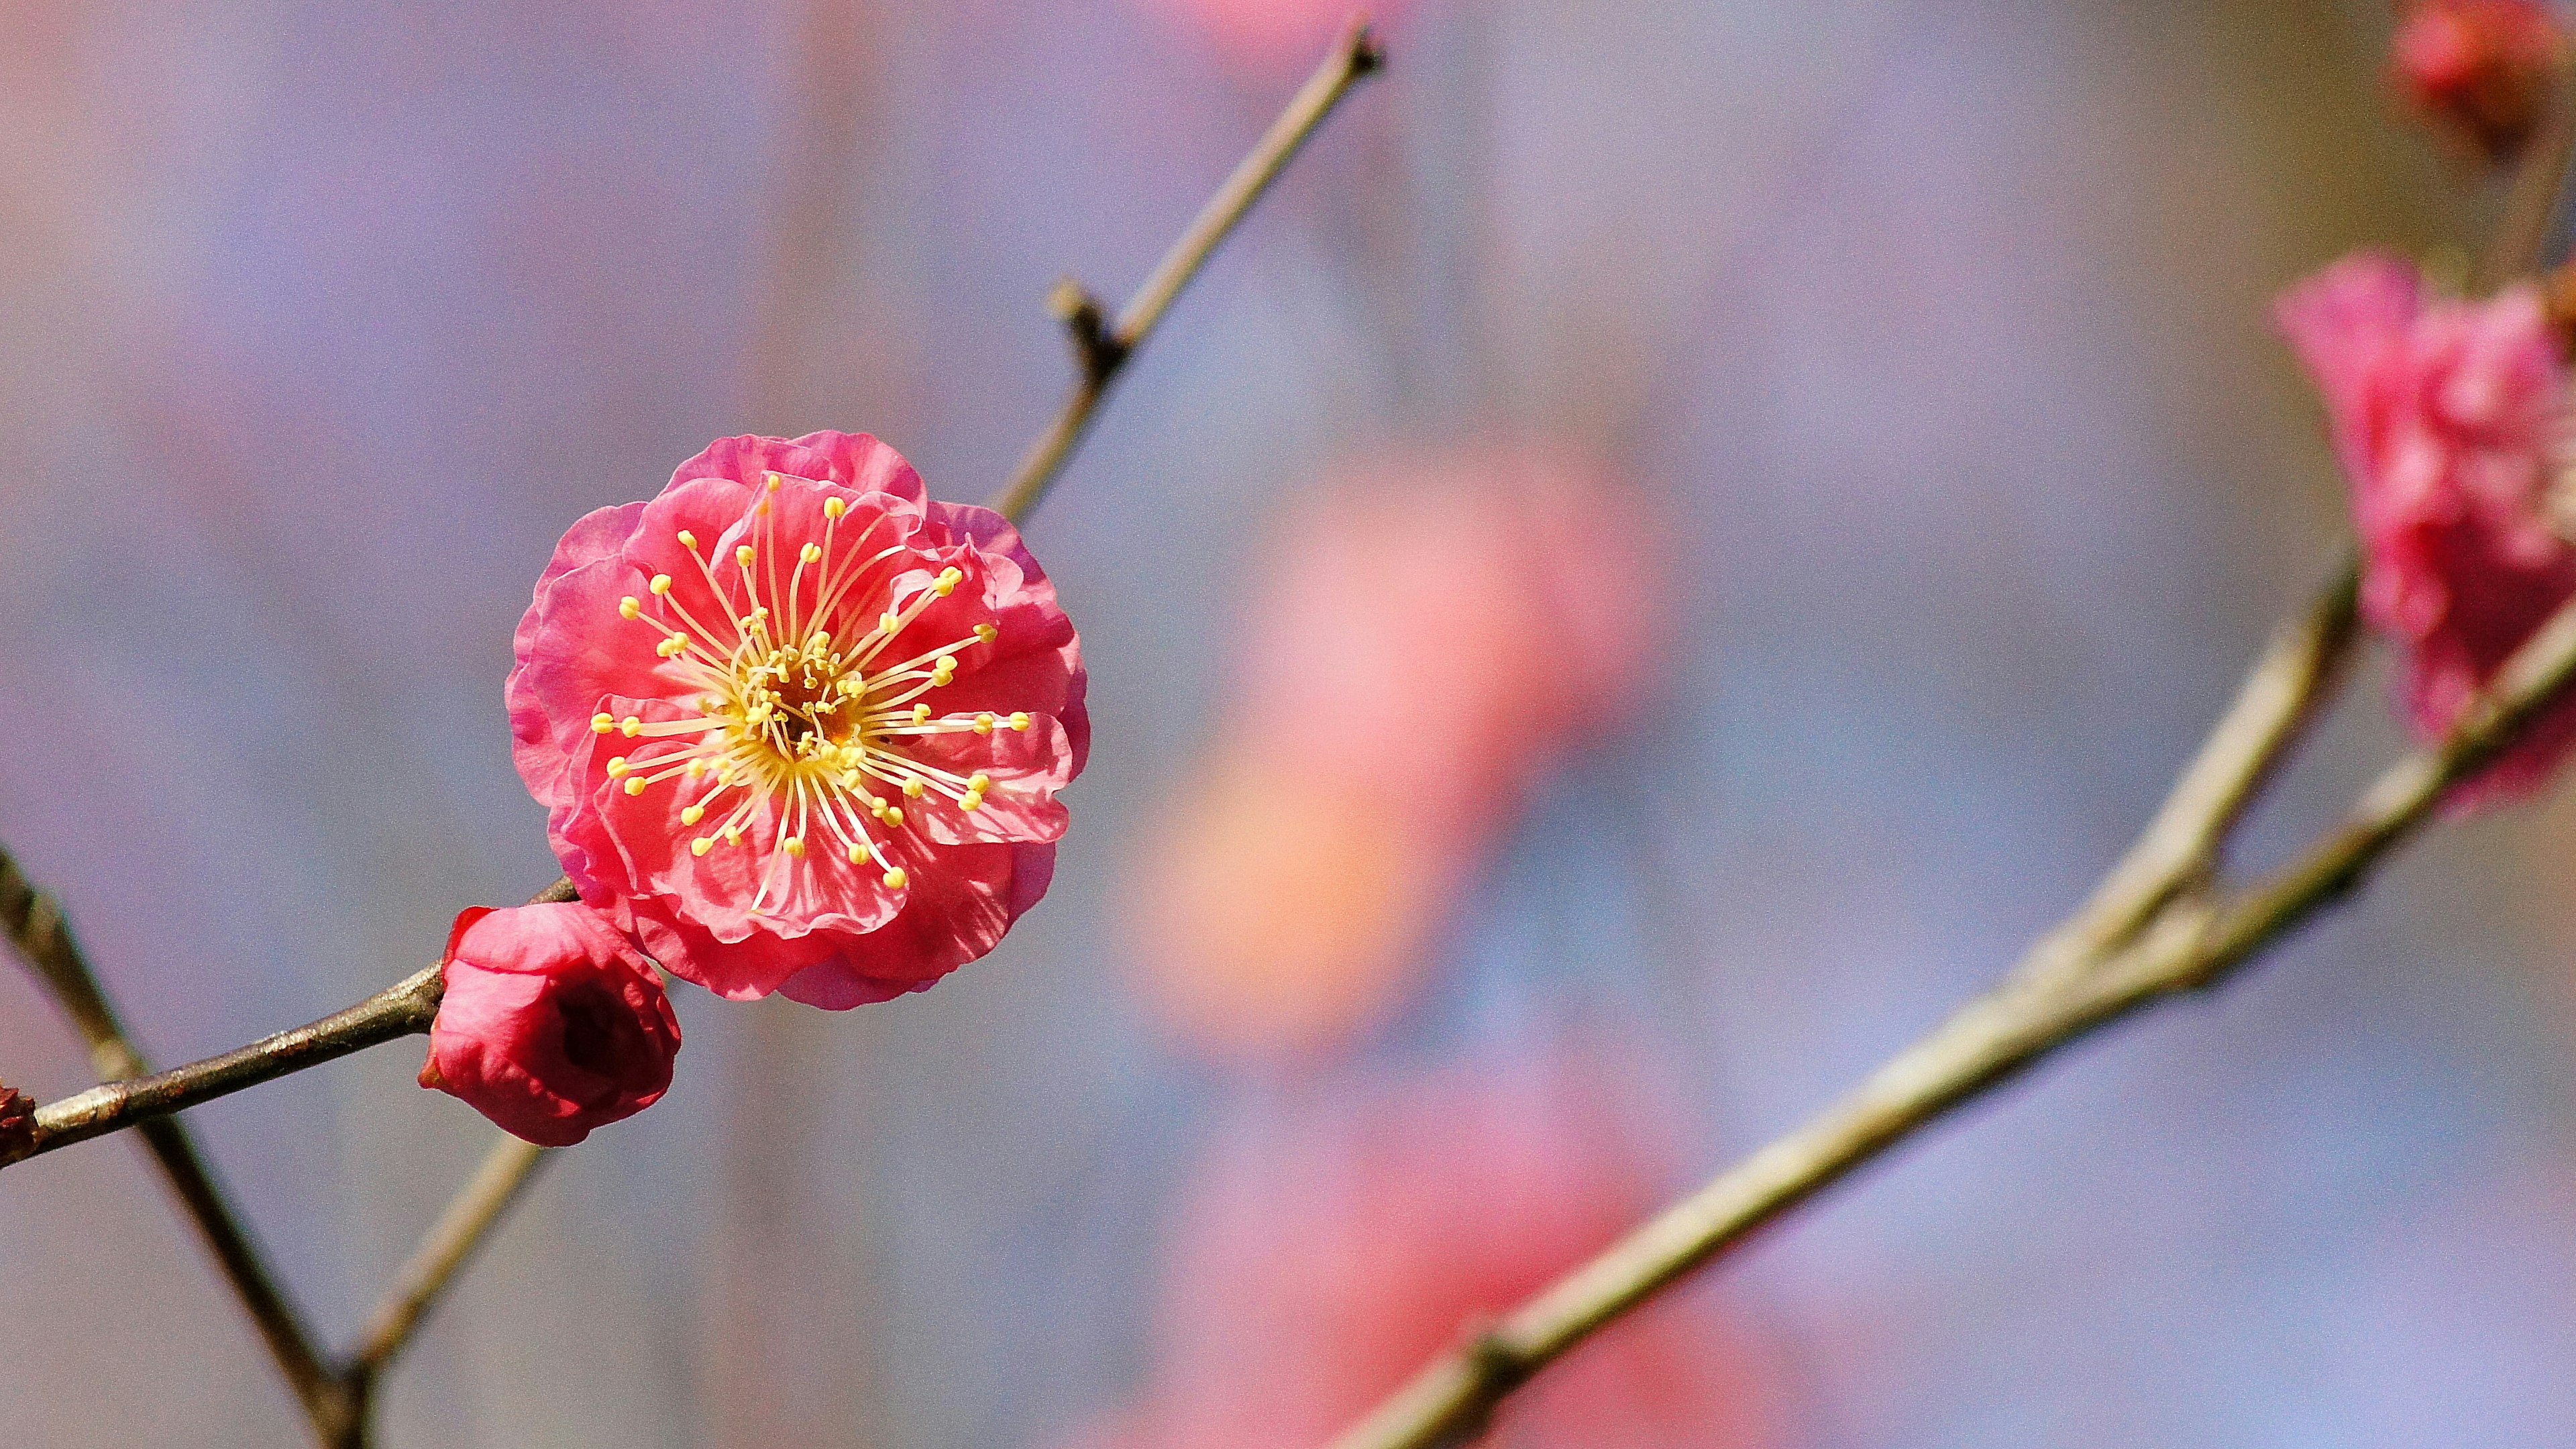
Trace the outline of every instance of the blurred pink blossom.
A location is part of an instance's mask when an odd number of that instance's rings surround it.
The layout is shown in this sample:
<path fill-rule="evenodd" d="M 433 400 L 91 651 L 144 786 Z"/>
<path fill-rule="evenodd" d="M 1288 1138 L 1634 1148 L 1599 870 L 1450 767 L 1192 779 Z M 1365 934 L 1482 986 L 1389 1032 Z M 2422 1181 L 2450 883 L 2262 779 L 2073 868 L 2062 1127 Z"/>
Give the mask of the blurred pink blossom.
<path fill-rule="evenodd" d="M 1143 983 L 1159 1012 L 1202 1048 L 1254 1058 L 1304 1052 L 1343 1038 L 1390 1007 L 1417 972 L 1424 935 L 1532 782 L 1569 752 L 1614 732 L 1633 715 L 1665 631 L 1664 529 L 1644 499 L 1594 468 L 1532 448 L 1494 447 L 1365 467 L 1342 478 L 1292 516 L 1252 589 L 1236 697 L 1208 760 L 1188 773 L 1141 857 L 1135 896 Z"/>
<path fill-rule="evenodd" d="M 420 1084 L 458 1096 L 506 1130 L 528 1141 L 550 1146 L 578 1144 L 594 1128 L 635 1114 L 659 1100 L 670 1084 L 681 1036 L 658 975 L 615 926 L 585 904 L 544 904 L 505 909 L 468 908 L 455 921 L 444 966 L 445 986 Z"/>
<path fill-rule="evenodd" d="M 1079 1440 L 1084 1449 L 1319 1449 L 1439 1353 L 1610 1245 L 1659 1206 L 1659 1166 L 1596 1075 L 1561 1063 L 1497 1072 L 1459 1069 L 1413 1077 L 1323 1108 L 1260 1124 L 1221 1143 L 1190 1184 L 1157 1305 L 1155 1357 L 1140 1403 Z M 1687 1294 L 1644 1307 L 1569 1355 L 1505 1404 L 1490 1443 L 1522 1449 L 1739 1449 L 1768 1442 L 1776 1396 L 1757 1345 L 1701 1297 Z"/>
<path fill-rule="evenodd" d="M 2416 0 L 2404 5 L 2391 50 L 2391 66 L 2400 88 L 2417 109 L 2457 131 L 2495 159 L 2507 159 L 2527 145 L 2547 111 L 2567 55 L 2566 36 L 2548 6 L 2535 0 Z"/>
<path fill-rule="evenodd" d="M 2567 374 L 2537 289 L 2519 285 L 2484 303 L 2432 296 L 2411 263 L 2366 252 L 2345 259 L 2281 296 L 2276 317 L 2323 393 L 2364 554 L 2363 608 L 2371 624 L 2407 645 L 2407 703 L 2418 736 L 2436 739 L 2454 724 L 2498 668 L 2576 589 L 2576 550 L 2560 531 L 2559 482 L 2565 459 Z M 2576 701 L 2536 723 L 2527 738 L 2453 797 L 2455 807 L 2534 789 L 2576 742 Z"/>
<path fill-rule="evenodd" d="M 1354 0 L 1139 0 L 1150 8 L 1166 11 L 1204 34 L 1227 59 L 1248 70 L 1264 71 L 1314 65 L 1354 16 L 1364 14 L 1381 27 L 1411 8 L 1411 0 L 1373 0 L 1365 5 Z"/>
<path fill-rule="evenodd" d="M 984 508 L 929 500 L 917 472 L 890 447 L 869 436 L 820 431 L 798 439 L 722 438 L 679 468 L 659 497 L 592 512 L 564 535 L 519 628 L 506 692 L 520 774 L 549 813 L 549 835 L 583 898 L 613 912 L 669 970 L 736 1000 L 778 992 L 815 1005 L 841 1009 L 921 989 L 988 950 L 1047 887 L 1067 811 L 1054 797 L 1082 768 L 1088 735 L 1079 641 L 1047 578 L 1008 521 Z"/>

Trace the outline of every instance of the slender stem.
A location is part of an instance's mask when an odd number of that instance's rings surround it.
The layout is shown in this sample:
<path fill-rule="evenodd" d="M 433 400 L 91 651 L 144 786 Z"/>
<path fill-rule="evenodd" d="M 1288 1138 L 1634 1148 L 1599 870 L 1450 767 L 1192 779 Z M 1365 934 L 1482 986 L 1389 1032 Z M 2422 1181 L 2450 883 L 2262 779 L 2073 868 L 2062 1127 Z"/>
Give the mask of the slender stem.
<path fill-rule="evenodd" d="M 1024 518 L 1041 501 L 1091 423 L 1112 385 L 1184 288 L 1346 94 L 1383 65 L 1384 55 L 1366 21 L 1355 18 L 1326 59 L 1159 263 L 1112 326 L 1105 326 L 1102 305 L 1076 285 L 1059 287 L 1054 306 L 1073 338 L 1081 371 L 1074 390 L 1048 429 L 1036 441 L 992 506 L 1013 519 Z"/>
<path fill-rule="evenodd" d="M 2550 87 L 2541 124 L 2514 169 L 2502 216 L 2480 265 L 2479 285 L 2485 290 L 2501 287 L 2532 274 L 2543 264 L 2576 158 L 2576 97 L 2569 93 L 2576 81 L 2563 58 Z"/>
<path fill-rule="evenodd" d="M 21 1155 L 34 1156 L 144 1122 L 382 1043 L 429 1030 L 444 990 L 439 967 L 432 965 L 357 1004 L 315 1021 L 227 1052 L 155 1074 L 143 1075 L 138 1061 L 132 1074 L 37 1108 L 32 1145 Z M 568 880 L 560 880 L 535 898 L 538 902 L 576 899 Z M 92 1023 L 82 1020 L 84 1034 L 92 1033 Z"/>
<path fill-rule="evenodd" d="M 352 1383 L 371 1381 L 406 1347 L 415 1331 L 483 1239 L 524 1190 L 551 1150 L 505 1135 L 495 1141 L 473 1176 L 452 1200 L 372 1311 L 345 1368 Z"/>
<path fill-rule="evenodd" d="M 1470 1441 L 1511 1391 L 1600 1328 L 1966 1101 L 2089 1033 L 2156 1000 L 2217 983 L 2360 883 L 2377 862 L 2427 821 L 2450 788 L 2492 760 L 2576 678 L 2576 603 L 2555 614 L 2505 665 L 2480 702 L 2439 744 L 2410 753 L 2381 776 L 2340 828 L 2287 868 L 2236 896 L 2218 901 L 2188 878 L 2224 838 L 2226 828 L 2326 695 L 2352 638 L 2349 571 L 2277 638 L 2145 837 L 2081 912 L 2040 942 L 2014 971 L 1812 1119 L 1759 1151 L 1518 1309 L 1471 1343 L 1436 1361 L 1335 1443 L 1334 1449 L 1428 1449 Z M 2103 931 L 2105 902 L 2137 915 L 2124 930 Z"/>
<path fill-rule="evenodd" d="M 253 1322 L 318 1437 L 328 1438 L 340 1422 L 341 1400 L 317 1342 L 248 1228 L 232 1205 L 186 1125 L 176 1118 L 162 1117 L 141 1123 L 143 1144 Z M 145 1077 L 149 1069 L 75 940 L 56 901 L 31 885 L 14 859 L 0 849 L 0 927 L 86 1041 L 94 1072 L 105 1079 Z M 46 1117 L 38 1112 L 33 1137 L 21 1145 L 28 1154 L 45 1149 Z"/>

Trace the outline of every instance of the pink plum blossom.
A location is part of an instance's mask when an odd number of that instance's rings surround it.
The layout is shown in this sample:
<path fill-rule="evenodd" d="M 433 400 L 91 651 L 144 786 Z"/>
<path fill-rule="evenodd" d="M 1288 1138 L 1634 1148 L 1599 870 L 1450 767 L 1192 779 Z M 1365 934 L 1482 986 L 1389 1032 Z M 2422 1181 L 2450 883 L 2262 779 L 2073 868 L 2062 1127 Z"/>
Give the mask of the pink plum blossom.
<path fill-rule="evenodd" d="M 2564 452 L 2568 377 L 2536 288 L 2518 285 L 2483 303 L 2433 296 L 2414 267 L 2394 257 L 2364 252 L 2347 258 L 2283 295 L 2276 317 L 2324 395 L 2333 443 L 2347 481 L 2364 559 L 2362 605 L 2369 622 L 2407 647 L 2406 698 L 2414 730 L 2428 741 L 2447 732 L 2508 657 L 2576 590 L 2576 550 L 2560 530 L 2557 497 Z M 2546 715 L 2517 746 L 2453 796 L 2457 807 L 2535 788 L 2576 741 L 2576 706 Z"/>
<path fill-rule="evenodd" d="M 1555 1063 L 1542 1068 L 1457 1069 L 1398 1080 L 1338 1102 L 1308 1101 L 1225 1139 L 1186 1189 L 1182 1220 L 1166 1257 L 1150 1369 L 1137 1404 L 1076 1440 L 1082 1449 L 1320 1449 L 1433 1358 L 1615 1242 L 1659 1205 L 1657 1162 L 1599 1082 L 1578 1069 Z M 1611 1326 L 1506 1402 L 1491 1441 L 1521 1449 L 1738 1449 L 1769 1442 L 1776 1400 L 1756 1344 L 1698 1294 L 1655 1303 Z"/>
<path fill-rule="evenodd" d="M 2404 6 L 2391 49 L 2391 67 L 2401 90 L 2420 111 L 2455 130 L 2495 159 L 2507 159 L 2525 147 L 2542 121 L 2566 60 L 2566 36 L 2548 6 L 2535 0 L 2420 0 Z"/>
<path fill-rule="evenodd" d="M 1664 528 L 1644 497 L 1595 468 L 1540 447 L 1491 445 L 1353 468 L 1292 514 L 1253 581 L 1235 696 L 1206 760 L 1186 772 L 1139 859 L 1134 897 L 1141 980 L 1158 1013 L 1196 1047 L 1237 1058 L 1290 1058 L 1336 1043 L 1387 1011 L 1420 970 L 1423 941 L 1459 884 L 1536 779 L 1568 755 L 1613 733 L 1633 714 L 1664 632 Z"/>
<path fill-rule="evenodd" d="M 557 1147 L 581 1142 L 593 1128 L 639 1113 L 667 1091 L 682 1037 L 657 974 L 614 925 L 585 904 L 549 903 L 507 909 L 469 908 L 455 920 L 444 965 L 445 993 L 433 1026 L 421 1085 L 454 1094 L 508 1131 L 530 1142 Z"/>
<path fill-rule="evenodd" d="M 1152 8 L 1171 13 L 1205 35 L 1226 60 L 1247 71 L 1265 73 L 1316 64 L 1355 13 L 1365 11 L 1376 25 L 1397 21 L 1412 5 L 1410 0 L 1381 0 L 1363 7 L 1345 0 L 1144 0 Z"/>
<path fill-rule="evenodd" d="M 815 1005 L 841 1009 L 919 989 L 989 950 L 1047 887 L 1067 814 L 1055 794 L 1082 770 L 1089 732 L 1078 638 L 1047 579 L 1007 520 L 981 507 L 930 501 L 913 467 L 875 438 L 821 431 L 798 439 L 728 437 L 682 465 L 658 498 L 592 512 L 564 535 L 519 628 L 507 695 L 520 774 L 548 812 L 551 839 L 583 898 L 614 914 L 670 970 L 731 999 L 778 992 Z"/>

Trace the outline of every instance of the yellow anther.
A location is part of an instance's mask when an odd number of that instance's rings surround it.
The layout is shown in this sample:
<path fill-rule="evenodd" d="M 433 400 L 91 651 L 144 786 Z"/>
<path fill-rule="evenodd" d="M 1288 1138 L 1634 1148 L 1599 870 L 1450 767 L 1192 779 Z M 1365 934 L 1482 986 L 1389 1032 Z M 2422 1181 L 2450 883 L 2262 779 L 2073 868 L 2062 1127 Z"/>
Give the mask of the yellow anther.
<path fill-rule="evenodd" d="M 626 780 L 624 787 L 625 793 L 631 796 L 640 796 L 648 786 L 647 778 L 640 776 L 635 776 Z"/>
<path fill-rule="evenodd" d="M 749 544 L 738 545 L 735 551 L 735 559 L 739 567 L 748 568 L 755 558 L 755 551 Z"/>
<path fill-rule="evenodd" d="M 877 811 L 876 815 L 880 822 L 891 828 L 900 827 L 904 820 L 904 814 L 900 807 L 887 805 Z"/>
<path fill-rule="evenodd" d="M 845 500 L 836 496 L 825 499 L 824 510 L 827 518 L 836 520 L 845 515 L 847 508 L 847 504 Z"/>
<path fill-rule="evenodd" d="M 766 475 L 766 490 L 773 493 L 779 490 L 782 480 L 782 476 L 774 471 Z"/>
<path fill-rule="evenodd" d="M 883 633 L 891 635 L 899 631 L 901 627 L 901 619 L 895 611 L 887 611 L 881 615 L 880 626 Z"/>
<path fill-rule="evenodd" d="M 913 707 L 911 718 L 916 726 L 927 722 L 931 715 L 931 707 L 925 703 L 916 703 Z"/>
<path fill-rule="evenodd" d="M 856 769 L 845 770 L 839 778 L 839 785 L 846 790 L 856 790 L 860 780 L 860 774 Z"/>
<path fill-rule="evenodd" d="M 791 856 L 801 857 L 804 852 L 804 846 L 800 837 L 794 836 L 787 836 L 782 839 L 779 847 Z"/>
<path fill-rule="evenodd" d="M 884 886 L 893 889 L 903 889 L 908 881 L 907 873 L 899 866 L 885 872 L 882 878 Z"/>
<path fill-rule="evenodd" d="M 703 818 L 705 811 L 703 806 L 698 804 L 691 804 L 683 808 L 680 814 L 681 821 L 684 825 L 693 826 Z"/>
<path fill-rule="evenodd" d="M 983 794 L 979 791 L 970 789 L 961 796 L 959 803 L 962 810 L 972 812 L 980 809 L 984 799 Z"/>
<path fill-rule="evenodd" d="M 991 733 L 995 723 L 995 716 L 989 712 L 979 712 L 975 717 L 973 723 L 973 732 L 980 736 L 987 736 Z"/>
<path fill-rule="evenodd" d="M 828 631 L 818 630 L 812 634 L 809 642 L 812 649 L 819 651 L 828 651 L 832 636 Z"/>
<path fill-rule="evenodd" d="M 628 760 L 624 755 L 610 758 L 607 764 L 606 771 L 609 777 L 613 779 L 622 777 L 627 774 L 630 768 Z"/>
<path fill-rule="evenodd" d="M 614 717 L 605 711 L 594 715 L 590 725 L 595 733 L 605 734 L 614 729 L 616 723 Z"/>
<path fill-rule="evenodd" d="M 672 587 L 673 580 L 669 574 L 655 574 L 649 582 L 648 587 L 651 593 L 657 596 L 667 595 Z"/>
<path fill-rule="evenodd" d="M 676 538 L 685 548 L 694 551 L 697 545 L 696 537 L 692 531 L 684 529 L 677 533 Z"/>
<path fill-rule="evenodd" d="M 980 794 L 987 791 L 991 788 L 991 780 L 988 774 L 982 772 L 978 772 L 969 777 L 967 784 L 968 790 Z"/>
<path fill-rule="evenodd" d="M 934 662 L 930 683 L 934 686 L 943 686 L 951 682 L 954 678 L 956 667 L 953 657 L 943 656 Z"/>
<path fill-rule="evenodd" d="M 817 544 L 808 542 L 801 549 L 799 555 L 800 561 L 807 564 L 813 563 L 819 560 L 822 554 L 822 548 Z"/>
<path fill-rule="evenodd" d="M 854 865 L 864 864 L 869 858 L 869 851 L 867 845 L 860 843 L 854 843 L 848 847 L 847 856 L 848 862 Z"/>
<path fill-rule="evenodd" d="M 975 625 L 973 631 L 979 640 L 989 643 L 995 640 L 998 636 L 998 627 L 989 621 Z"/>
<path fill-rule="evenodd" d="M 949 597 L 963 577 L 962 571 L 952 566 L 943 570 L 933 583 L 933 591 L 941 597 Z"/>
<path fill-rule="evenodd" d="M 619 729 L 622 734 L 631 738 L 640 734 L 642 727 L 642 722 L 638 716 L 630 715 L 619 722 Z"/>
<path fill-rule="evenodd" d="M 675 657 L 686 650 L 688 642 L 685 636 L 674 635 L 667 638 L 655 647 L 657 655 L 666 659 Z"/>
<path fill-rule="evenodd" d="M 631 620 L 640 617 L 641 608 L 640 601 L 633 596 L 626 596 L 620 600 L 619 611 L 621 617 Z"/>
<path fill-rule="evenodd" d="M 1014 712 L 1009 719 L 1010 729 L 1023 732 L 1029 728 L 1033 718 L 1026 712 Z"/>
<path fill-rule="evenodd" d="M 921 778 L 915 777 L 906 780 L 901 787 L 902 793 L 908 798 L 919 798 L 924 792 L 924 786 Z"/>
<path fill-rule="evenodd" d="M 693 781 L 703 778 L 708 768 L 706 760 L 702 758 L 694 758 L 687 762 L 686 771 L 686 777 Z"/>
<path fill-rule="evenodd" d="M 721 830 L 720 834 L 724 842 L 730 846 L 737 846 L 741 843 L 742 832 L 739 826 L 732 826 Z"/>
<path fill-rule="evenodd" d="M 693 855 L 702 857 L 711 849 L 714 842 L 711 837 L 700 837 L 692 840 L 690 848 Z"/>

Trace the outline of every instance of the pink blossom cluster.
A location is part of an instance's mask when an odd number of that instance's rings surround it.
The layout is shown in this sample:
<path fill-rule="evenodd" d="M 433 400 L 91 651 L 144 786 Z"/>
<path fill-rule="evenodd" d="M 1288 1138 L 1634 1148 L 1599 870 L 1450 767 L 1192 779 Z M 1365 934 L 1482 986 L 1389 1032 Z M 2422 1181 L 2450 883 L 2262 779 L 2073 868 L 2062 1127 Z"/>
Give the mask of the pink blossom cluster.
<path fill-rule="evenodd" d="M 1222 1055 L 1277 1059 L 1341 1040 L 1399 999 L 1446 899 L 1537 778 L 1574 748 L 1614 733 L 1628 717 L 1661 636 L 1662 532 L 1645 500 L 1594 468 L 1534 447 L 1494 446 L 1360 467 L 1336 481 L 1287 522 L 1268 565 L 1248 587 L 1249 621 L 1234 698 L 1206 759 L 1180 775 L 1163 822 L 1140 855 L 1134 914 L 1145 995 L 1186 1040 Z"/>
<path fill-rule="evenodd" d="M 582 901 L 460 919 L 425 1083 L 455 1092 L 530 1141 L 566 1140 L 649 1105 L 667 1085 L 679 1033 L 650 962 L 732 1000 L 777 994 L 836 1010 L 919 990 L 990 949 L 1047 888 L 1067 814 L 1055 795 L 1082 769 L 1089 736 L 1079 639 L 1015 528 L 991 510 L 930 500 L 917 473 L 892 449 L 868 436 L 821 432 L 795 439 L 723 438 L 681 466 L 658 498 L 598 510 L 575 523 L 555 550 L 517 633 L 506 695 L 520 774 L 548 814 L 549 836 Z"/>
<path fill-rule="evenodd" d="M 2455 725 L 2508 657 L 2576 590 L 2576 548 L 2566 536 L 2562 481 L 2566 461 L 2568 375 L 2538 290 L 2523 284 L 2482 302 L 2438 296 L 2410 263 L 2380 253 L 2348 257 L 2283 295 L 2275 314 L 2323 395 L 2364 556 L 2362 605 L 2369 622 L 2407 647 L 2407 713 L 2420 736 L 2436 739 Z M 2545 715 L 2513 749 L 2453 795 L 2455 808 L 2534 789 L 2576 743 L 2576 706 Z"/>

